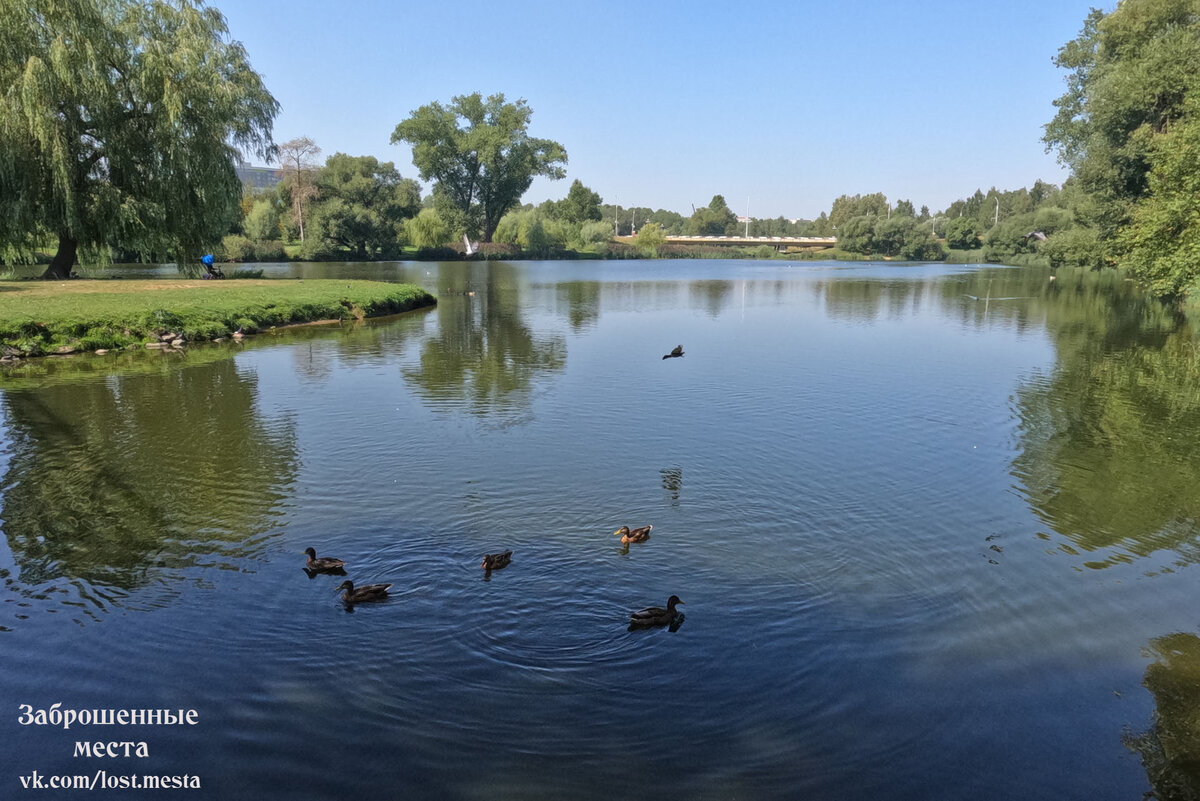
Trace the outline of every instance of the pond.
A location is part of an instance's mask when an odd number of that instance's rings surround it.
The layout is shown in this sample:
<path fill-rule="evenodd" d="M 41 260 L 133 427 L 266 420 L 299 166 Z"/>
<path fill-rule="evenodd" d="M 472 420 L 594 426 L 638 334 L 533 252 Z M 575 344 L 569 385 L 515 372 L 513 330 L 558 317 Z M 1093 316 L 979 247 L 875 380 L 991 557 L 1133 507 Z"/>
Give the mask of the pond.
<path fill-rule="evenodd" d="M 0 375 L 0 675 L 5 787 L 30 774 L 199 776 L 198 798 L 606 799 L 611 798 L 890 799 L 1139 798 L 1151 785 L 1135 744 L 1163 711 L 1143 684 L 1149 669 L 1195 669 L 1166 638 L 1195 639 L 1200 549 L 1200 362 L 1188 327 L 1111 274 L 884 263 L 636 261 L 263 266 L 269 275 L 371 277 L 420 283 L 439 296 L 437 308 L 362 324 L 305 327 L 174 353 L 90 355 L 23 366 Z M 195 709 L 195 725 L 22 725 L 22 709 L 46 710 Z M 346 607 L 335 592 L 343 576 L 305 574 L 303 550 L 346 560 L 346 579 L 393 584 L 387 601 Z M 629 613 L 677 595 L 684 601 L 676 626 L 628 631 Z M 75 757 L 77 741 L 145 742 L 147 756 Z M 622 546 L 616 528 L 654 525 L 649 541 Z M 485 574 L 482 555 L 512 549 L 512 565 Z"/>

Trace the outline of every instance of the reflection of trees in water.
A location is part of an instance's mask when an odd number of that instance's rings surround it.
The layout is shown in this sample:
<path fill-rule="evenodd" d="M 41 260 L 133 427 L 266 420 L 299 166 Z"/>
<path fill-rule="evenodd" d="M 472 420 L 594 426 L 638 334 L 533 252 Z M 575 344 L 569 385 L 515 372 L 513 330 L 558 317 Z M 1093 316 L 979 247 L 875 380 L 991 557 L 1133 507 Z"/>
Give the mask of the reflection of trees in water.
<path fill-rule="evenodd" d="M 709 316 L 714 317 L 719 315 L 731 293 L 734 285 L 732 281 L 724 280 L 699 280 L 688 283 L 690 298 L 689 306 L 701 306 Z"/>
<path fill-rule="evenodd" d="M 1059 288 L 1057 298 L 1046 306 L 1049 332 L 1054 336 L 1059 359 L 1052 374 L 1029 381 L 1016 392 L 1016 410 L 1020 420 L 1020 453 L 1014 460 L 1011 473 L 1020 480 L 1035 511 L 1055 533 L 1066 539 L 1064 552 L 1090 551 L 1089 567 L 1103 567 L 1166 549 L 1174 550 L 1183 561 L 1196 561 L 1199 508 L 1194 490 L 1200 481 L 1200 363 L 1191 333 L 1163 306 L 1107 285 L 1111 278 L 1099 275 L 1089 286 L 1083 280 Z"/>
<path fill-rule="evenodd" d="M 528 412 L 535 378 L 543 373 L 562 371 L 566 358 L 566 340 L 560 335 L 535 337 L 521 316 L 521 291 L 515 268 L 504 263 L 469 267 L 450 265 L 439 272 L 436 332 L 422 342 L 420 368 L 404 372 L 419 393 L 438 404 L 463 401 L 472 412 L 485 416 L 523 414 Z"/>
<path fill-rule="evenodd" d="M 1146 669 L 1143 682 L 1154 698 L 1155 712 L 1151 727 L 1144 734 L 1126 737 L 1126 744 L 1140 754 L 1155 796 L 1162 801 L 1195 801 L 1200 798 L 1200 638 L 1190 633 L 1175 633 L 1154 639 L 1149 646 L 1150 653 L 1157 660 Z"/>
<path fill-rule="evenodd" d="M 602 283 L 595 281 L 571 281 L 557 284 L 557 295 L 560 302 L 564 302 L 567 307 L 567 317 L 573 331 L 577 331 L 593 326 L 600 317 L 600 300 Z"/>
<path fill-rule="evenodd" d="M 263 546 L 255 536 L 270 526 L 269 516 L 296 469 L 295 442 L 290 426 L 268 430 L 255 413 L 255 377 L 238 372 L 232 358 L 197 367 L 178 367 L 160 375 L 110 376 L 107 380 L 61 381 L 41 389 L 12 391 L 3 396 L 10 455 L 2 487 L 3 530 L 20 571 L 19 585 L 31 587 L 64 581 L 127 590 L 161 579 L 166 573 L 198 565 L 234 567 Z"/>

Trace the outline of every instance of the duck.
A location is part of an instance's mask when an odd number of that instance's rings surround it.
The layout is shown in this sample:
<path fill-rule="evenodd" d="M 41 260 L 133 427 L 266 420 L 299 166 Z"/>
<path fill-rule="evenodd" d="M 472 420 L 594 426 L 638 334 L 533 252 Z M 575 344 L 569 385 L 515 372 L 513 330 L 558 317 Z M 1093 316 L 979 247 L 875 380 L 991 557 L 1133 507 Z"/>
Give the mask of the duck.
<path fill-rule="evenodd" d="M 621 536 L 621 542 L 627 544 L 644 542 L 649 539 L 649 534 L 653 527 L 651 524 L 646 526 L 640 527 L 631 530 L 628 526 L 623 526 L 613 533 Z"/>
<path fill-rule="evenodd" d="M 662 357 L 664 360 L 670 358 L 682 357 L 684 353 L 682 345 L 677 345 L 670 353 L 665 355 Z"/>
<path fill-rule="evenodd" d="M 331 557 L 322 557 L 318 558 L 314 548 L 308 547 L 304 552 L 307 556 L 306 565 L 307 569 L 314 572 L 333 572 L 345 567 L 345 563 L 343 560 Z"/>
<path fill-rule="evenodd" d="M 484 570 L 490 571 L 496 569 L 501 569 L 509 565 L 511 561 L 513 551 L 509 550 L 502 553 L 492 554 L 485 554 L 482 561 L 481 566 Z"/>
<path fill-rule="evenodd" d="M 676 610 L 676 606 L 684 603 L 674 594 L 668 599 L 666 608 L 658 607 L 650 607 L 630 613 L 630 628 L 648 627 L 672 624 L 682 615 Z"/>
<path fill-rule="evenodd" d="M 385 600 L 388 596 L 388 589 L 393 585 L 389 583 L 372 584 L 355 587 L 352 581 L 346 580 L 337 587 L 335 591 L 346 590 L 342 595 L 342 600 L 348 604 Z"/>

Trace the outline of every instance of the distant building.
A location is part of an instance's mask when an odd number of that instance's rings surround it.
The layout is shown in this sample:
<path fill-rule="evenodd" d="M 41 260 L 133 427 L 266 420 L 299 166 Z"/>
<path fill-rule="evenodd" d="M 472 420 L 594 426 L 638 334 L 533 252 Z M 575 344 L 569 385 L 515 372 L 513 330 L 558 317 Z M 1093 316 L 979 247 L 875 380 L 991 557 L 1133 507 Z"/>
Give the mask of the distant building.
<path fill-rule="evenodd" d="M 243 185 L 249 188 L 251 194 L 257 194 L 273 190 L 282 179 L 282 171 L 277 169 L 264 167 L 257 167 L 241 164 L 235 168 L 238 176 Z"/>

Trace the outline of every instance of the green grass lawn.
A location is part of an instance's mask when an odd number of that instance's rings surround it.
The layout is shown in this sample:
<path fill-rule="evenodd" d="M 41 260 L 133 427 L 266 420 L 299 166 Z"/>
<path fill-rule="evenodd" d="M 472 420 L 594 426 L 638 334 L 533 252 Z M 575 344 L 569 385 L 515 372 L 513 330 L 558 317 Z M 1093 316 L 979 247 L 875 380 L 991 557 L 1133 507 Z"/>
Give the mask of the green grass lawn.
<path fill-rule="evenodd" d="M 165 279 L 161 280 L 77 280 L 58 282 L 28 281 L 0 282 L 0 343 L 7 354 L 38 355 L 72 349 L 83 350 L 109 349 L 156 341 L 168 332 L 190 341 L 218 339 L 239 332 L 249 334 L 274 326 L 326 320 L 382 316 L 433 304 L 436 299 L 418 286 L 357 280 L 256 279 L 217 281 Z"/>

